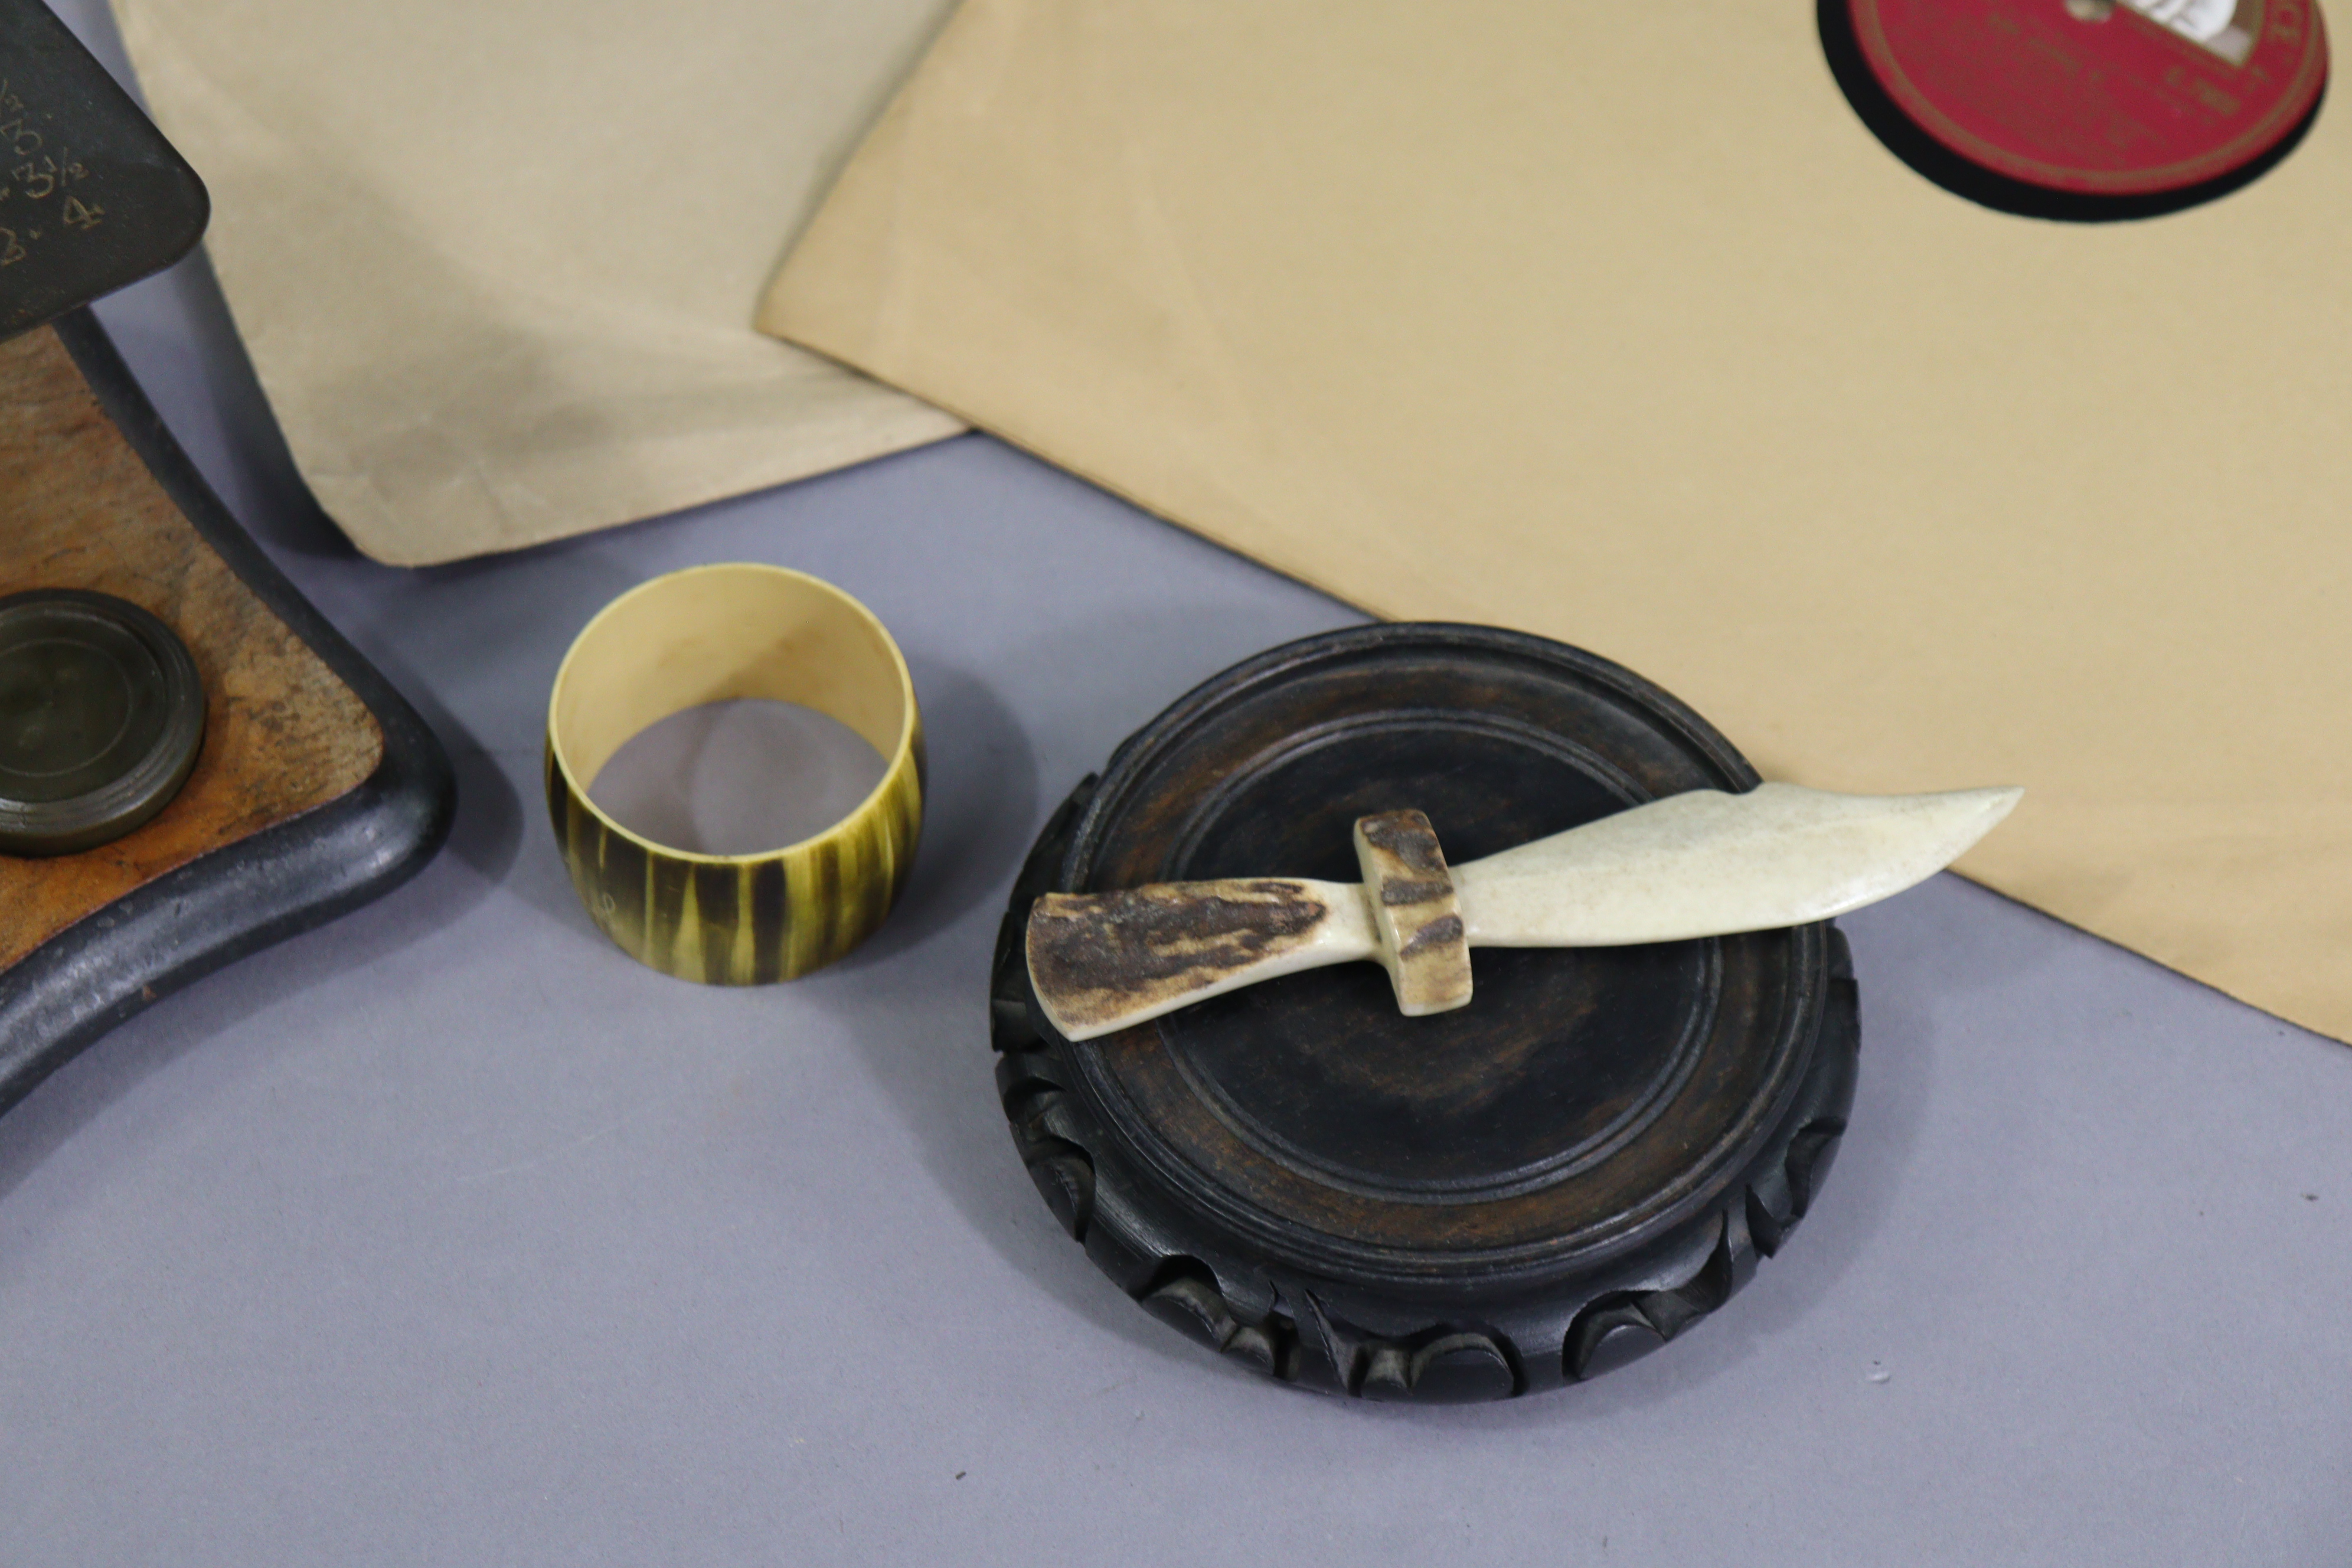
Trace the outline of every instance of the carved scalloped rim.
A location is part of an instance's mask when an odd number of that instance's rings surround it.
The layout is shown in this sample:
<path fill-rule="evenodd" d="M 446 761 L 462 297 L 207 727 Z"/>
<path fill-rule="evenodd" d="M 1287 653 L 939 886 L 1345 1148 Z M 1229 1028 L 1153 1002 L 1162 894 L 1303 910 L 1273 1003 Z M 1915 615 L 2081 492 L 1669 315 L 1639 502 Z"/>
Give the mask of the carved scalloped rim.
<path fill-rule="evenodd" d="M 1147 1234 L 1157 1226 L 1121 1223 L 1127 1204 L 1099 1202 L 1105 1194 L 1099 1130 L 1066 1085 L 1030 1016 L 1021 944 L 1029 903 L 1045 888 L 1098 779 L 1088 774 L 1047 823 L 1018 879 L 1001 930 L 992 973 L 991 1021 L 1002 1107 L 1024 1165 L 1064 1228 L 1139 1306 L 1200 1342 L 1279 1382 L 1328 1388 L 1354 1397 L 1436 1401 L 1507 1397 L 1587 1380 L 1670 1342 L 1723 1305 L 1745 1282 L 1759 1258 L 1775 1256 L 1804 1215 L 1843 1131 L 1852 1076 L 1824 1052 L 1805 1084 L 1822 1109 L 1762 1153 L 1718 1206 L 1680 1231 L 1690 1241 L 1656 1278 L 1600 1290 L 1578 1308 L 1558 1342 L 1526 1345 L 1498 1323 L 1433 1320 L 1408 1332 L 1361 1331 L 1333 1314 L 1307 1283 L 1256 1279 L 1263 1305 L 1245 1303 L 1238 1268 L 1222 1277 L 1213 1261 Z M 1853 984 L 1839 942 L 1832 984 Z"/>

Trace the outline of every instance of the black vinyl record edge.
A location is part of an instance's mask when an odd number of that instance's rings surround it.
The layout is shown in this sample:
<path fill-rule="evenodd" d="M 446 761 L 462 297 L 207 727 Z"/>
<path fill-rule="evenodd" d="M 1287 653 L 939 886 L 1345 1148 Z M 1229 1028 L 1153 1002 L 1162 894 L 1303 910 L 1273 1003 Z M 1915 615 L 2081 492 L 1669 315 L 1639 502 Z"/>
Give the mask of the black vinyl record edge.
<path fill-rule="evenodd" d="M 1352 1396 L 1440 1404 L 1506 1397 L 1584 1380 L 1655 1349 L 1722 1305 L 1801 1222 L 1845 1131 L 1859 1065 L 1858 994 L 1843 934 L 1822 923 L 1827 987 L 1807 1061 L 1784 1087 L 1743 1165 L 1572 1273 L 1476 1279 L 1470 1304 L 1458 1284 L 1418 1289 L 1409 1282 L 1339 1283 L 1259 1261 L 1249 1244 L 1160 1189 L 1085 1101 L 1081 1072 L 1034 1000 L 1023 944 L 1029 907 L 1041 893 L 1066 887 L 1087 825 L 1102 820 L 1099 775 L 1087 775 L 1045 825 L 1014 883 L 992 964 L 991 1020 L 999 1095 L 1017 1153 L 1062 1226 L 1130 1299 L 1192 1338 L 1277 1381 Z M 1350 638 L 1370 646 L 1427 628 L 1374 626 L 1308 638 L 1257 657 L 1180 700 L 1115 750 L 1108 771 L 1127 773 L 1139 748 L 1181 731 L 1202 708 Z M 1592 655 L 1493 627 L 1447 627 L 1504 651 L 1534 651 L 1655 704 L 1751 787 L 1754 771 L 1703 719 L 1647 681 Z"/>
<path fill-rule="evenodd" d="M 454 773 L 438 740 L 415 710 L 315 609 L 228 514 L 146 398 L 94 315 L 85 307 L 51 323 L 102 405 L 161 486 L 226 564 L 364 704 L 383 731 L 383 755 L 372 774 L 339 798 L 187 863 L 79 920 L 0 975 L 0 1113 L 105 1032 L 169 993 L 241 957 L 338 917 L 398 886 L 423 868 L 446 838 L 455 808 Z"/>

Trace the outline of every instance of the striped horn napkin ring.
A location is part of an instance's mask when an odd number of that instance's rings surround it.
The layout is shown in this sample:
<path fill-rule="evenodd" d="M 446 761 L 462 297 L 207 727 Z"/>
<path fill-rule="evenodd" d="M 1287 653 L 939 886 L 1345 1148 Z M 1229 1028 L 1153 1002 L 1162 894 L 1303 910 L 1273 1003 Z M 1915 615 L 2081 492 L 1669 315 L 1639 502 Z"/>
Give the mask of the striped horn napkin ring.
<path fill-rule="evenodd" d="M 811 575 L 771 565 L 739 563 L 698 567 L 655 578 L 612 602 L 580 633 L 558 673 L 549 709 L 544 776 L 555 832 L 576 889 L 595 923 L 631 956 L 670 975 L 708 984 L 755 984 L 799 977 L 848 954 L 881 924 L 906 882 L 920 826 L 925 763 L 921 726 L 911 679 L 900 651 L 878 620 L 852 596 Z M 882 780 L 853 813 L 812 838 L 750 855 L 707 855 L 660 846 L 617 823 L 589 798 L 588 788 L 614 752 L 647 726 L 690 707 L 735 699 L 772 699 L 800 704 L 837 719 L 873 745 L 887 763 Z"/>

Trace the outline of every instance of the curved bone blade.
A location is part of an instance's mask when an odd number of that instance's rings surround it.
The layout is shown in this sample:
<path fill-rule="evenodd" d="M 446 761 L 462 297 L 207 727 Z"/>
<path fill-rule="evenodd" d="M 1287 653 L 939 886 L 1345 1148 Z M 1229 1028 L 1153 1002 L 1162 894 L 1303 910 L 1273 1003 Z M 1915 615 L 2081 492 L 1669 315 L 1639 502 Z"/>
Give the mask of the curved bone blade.
<path fill-rule="evenodd" d="M 1742 795 L 1705 790 L 1675 795 L 1453 869 L 1460 907 L 1471 946 L 1597 946 L 1623 945 L 1793 926 L 1832 917 L 1902 891 L 1952 862 L 2010 813 L 2022 791 L 2003 787 L 1893 797 L 1846 795 L 1768 783 Z"/>

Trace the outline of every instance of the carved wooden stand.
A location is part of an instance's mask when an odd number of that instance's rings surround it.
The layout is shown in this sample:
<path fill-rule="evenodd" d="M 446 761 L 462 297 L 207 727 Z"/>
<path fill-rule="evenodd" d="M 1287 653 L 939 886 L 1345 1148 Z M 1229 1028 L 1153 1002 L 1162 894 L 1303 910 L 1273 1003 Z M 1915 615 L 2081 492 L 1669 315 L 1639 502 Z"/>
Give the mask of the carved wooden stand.
<path fill-rule="evenodd" d="M 1673 1338 L 1721 1305 L 1804 1215 L 1846 1123 L 1858 1056 L 1856 994 L 1843 940 L 1832 924 L 1626 949 L 1481 949 L 1473 1002 L 1458 1011 L 1402 1017 L 1379 969 L 1358 963 L 1287 974 L 1078 1045 L 1058 1035 L 1033 994 L 1021 939 L 1037 897 L 1255 873 L 1344 879 L 1355 870 L 1349 825 L 1368 815 L 1417 807 L 1465 860 L 1573 826 L 1629 805 L 1693 788 L 1749 789 L 1757 775 L 1724 739 L 1666 693 L 1592 655 L 1496 628 L 1392 625 L 1333 633 L 1275 650 L 1210 680 L 1121 745 L 1100 782 L 1086 780 L 1045 830 L 1017 883 L 1000 937 L 991 997 L 999 1093 L 1021 1158 L 1055 1214 L 1122 1291 L 1188 1334 L 1277 1380 L 1355 1396 L 1431 1402 L 1506 1397 L 1581 1381 Z"/>

